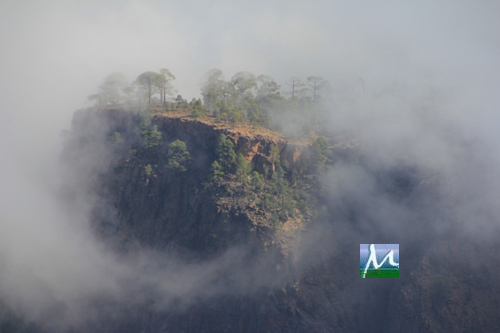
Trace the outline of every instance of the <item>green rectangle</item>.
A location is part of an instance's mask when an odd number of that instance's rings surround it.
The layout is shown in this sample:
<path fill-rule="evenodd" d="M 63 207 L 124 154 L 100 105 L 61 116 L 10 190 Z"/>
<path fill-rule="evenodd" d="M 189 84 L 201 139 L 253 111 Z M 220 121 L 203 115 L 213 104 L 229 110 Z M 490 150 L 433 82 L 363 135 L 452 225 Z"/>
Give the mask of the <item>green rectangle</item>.
<path fill-rule="evenodd" d="M 399 269 L 395 268 L 381 268 L 376 270 L 370 269 L 368 270 L 365 278 L 399 278 Z M 360 277 L 362 277 L 363 271 L 363 269 L 360 269 Z"/>

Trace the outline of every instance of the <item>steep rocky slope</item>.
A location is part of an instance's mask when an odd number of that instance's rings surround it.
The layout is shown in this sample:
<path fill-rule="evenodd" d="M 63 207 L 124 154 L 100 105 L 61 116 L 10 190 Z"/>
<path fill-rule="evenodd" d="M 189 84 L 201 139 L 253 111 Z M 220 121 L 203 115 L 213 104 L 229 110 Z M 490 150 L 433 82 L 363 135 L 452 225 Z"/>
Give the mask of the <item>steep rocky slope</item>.
<path fill-rule="evenodd" d="M 364 168 L 376 175 L 377 183 L 373 185 L 402 208 L 401 225 L 391 229 L 375 221 L 367 208 L 355 200 L 342 200 L 329 192 L 330 178 L 321 178 L 308 172 L 313 153 L 309 143 L 290 143 L 278 133 L 241 127 L 235 128 L 181 115 L 153 115 L 149 120 L 140 114 L 124 110 L 84 110 L 76 113 L 62 159 L 72 183 L 69 188 L 79 188 L 67 197 L 75 200 L 82 195 L 93 204 L 92 219 L 97 235 L 118 252 L 125 255 L 148 248 L 178 258 L 185 263 L 203 263 L 236 253 L 208 278 L 218 278 L 219 288 L 212 292 L 160 306 L 157 296 L 152 295 L 148 302 L 137 305 L 112 304 L 117 317 L 111 321 L 103 319 L 88 323 L 87 329 L 130 332 L 492 332 L 500 327 L 498 318 L 499 270 L 487 262 L 499 261 L 494 257 L 481 258 L 495 244 L 479 245 L 435 232 L 432 223 L 448 223 L 445 217 L 437 216 L 440 206 L 438 183 L 419 171 L 408 168 L 377 170 L 364 167 L 357 150 L 345 142 L 330 142 L 327 162 L 335 174 L 336 167 Z M 395 239 L 401 243 L 402 261 L 401 278 L 396 280 L 362 280 L 357 277 L 357 244 L 369 242 L 388 243 Z M 263 188 L 256 190 L 248 181 L 229 175 L 218 181 L 212 179 L 211 163 L 216 159 L 216 143 L 222 133 L 233 142 L 235 152 L 243 155 L 253 170 L 267 177 Z M 191 158 L 184 171 L 166 168 L 169 142 L 184 141 Z M 148 133 L 161 132 L 161 142 L 152 156 L 145 148 Z M 279 165 L 284 165 L 285 175 L 282 182 L 272 178 Z M 284 183 L 290 197 L 277 198 L 275 190 Z M 273 155 L 273 146 L 279 149 L 279 163 Z M 300 180 L 291 180 L 294 169 Z M 459 266 L 457 258 L 465 258 Z M 467 249 L 457 247 L 463 243 Z"/>

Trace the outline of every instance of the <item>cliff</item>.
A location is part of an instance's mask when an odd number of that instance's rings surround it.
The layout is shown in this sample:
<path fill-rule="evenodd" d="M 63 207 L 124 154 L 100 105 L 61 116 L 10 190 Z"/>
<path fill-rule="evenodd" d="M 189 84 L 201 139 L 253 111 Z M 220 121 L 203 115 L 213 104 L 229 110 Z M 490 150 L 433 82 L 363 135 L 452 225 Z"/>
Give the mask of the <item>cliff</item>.
<path fill-rule="evenodd" d="M 73 135 L 63 155 L 68 164 L 80 166 L 83 161 L 99 161 L 99 166 L 92 166 L 93 170 L 79 170 L 78 174 L 86 174 L 84 187 L 89 185 L 88 178 L 97 177 L 94 181 L 100 185 L 90 185 L 89 192 L 96 191 L 100 199 L 95 211 L 96 219 L 105 233 L 108 226 L 105 221 L 117 220 L 123 223 L 111 233 L 128 233 L 127 239 L 139 240 L 142 245 L 156 248 L 175 247 L 192 250 L 204 256 L 221 251 L 251 234 L 257 233 L 266 246 L 279 243 L 285 247 L 289 244 L 280 238 L 290 238 L 310 220 L 310 212 L 295 210 L 295 217 L 285 219 L 278 229 L 270 223 L 270 211 L 261 206 L 247 184 L 230 177 L 216 186 L 210 185 L 210 165 L 213 160 L 217 140 L 222 133 L 233 142 L 236 154 L 242 154 L 248 161 L 252 170 L 267 176 L 273 172 L 275 164 L 270 149 L 277 146 L 281 162 L 288 163 L 287 168 L 301 170 L 307 164 L 308 144 L 290 143 L 278 133 L 263 129 L 233 128 L 222 125 L 215 125 L 206 120 L 197 120 L 177 114 L 154 114 L 148 119 L 150 127 L 155 126 L 162 135 L 163 148 L 159 148 L 159 156 L 149 160 L 143 155 L 130 156 L 130 150 L 140 150 L 143 143 L 140 137 L 142 129 L 137 128 L 141 115 L 123 110 L 112 110 L 94 111 L 84 110 L 76 114 L 73 121 Z M 187 172 L 171 173 L 162 168 L 160 164 L 165 163 L 166 143 L 181 139 L 185 142 L 192 158 Z M 118 149 L 109 146 L 109 137 L 114 131 L 131 140 Z M 111 204 L 114 217 L 100 216 L 108 213 Z M 226 190 L 230 188 L 239 190 L 238 196 Z M 149 174 L 145 168 L 149 164 L 154 166 Z M 87 137 L 89 128 L 93 128 L 91 138 Z M 215 234 L 217 238 L 217 246 L 213 246 Z M 190 232 L 190 228 L 196 228 L 196 232 Z M 260 229 L 271 230 L 266 233 Z"/>
<path fill-rule="evenodd" d="M 322 159 L 326 168 L 362 168 L 376 175 L 378 192 L 390 197 L 415 218 L 402 219 L 398 232 L 368 223 L 372 213 L 356 200 L 349 201 L 327 193 L 331 178 L 314 175 L 312 141 L 291 142 L 277 132 L 243 126 L 234 128 L 208 119 L 195 119 L 183 114 L 154 114 L 150 117 L 127 110 L 83 110 L 76 113 L 62 158 L 71 187 L 80 191 L 67 196 L 72 200 L 82 195 L 93 203 L 92 220 L 97 235 L 117 252 L 126 255 L 149 248 L 189 264 L 217 262 L 216 275 L 208 275 L 220 287 L 185 300 L 181 297 L 165 305 L 154 296 L 141 304 L 113 304 L 116 320 L 101 319 L 87 324 L 86 330 L 137 332 L 392 332 L 493 331 L 500 325 L 494 314 L 498 306 L 498 272 L 496 268 L 480 264 L 471 271 L 472 255 L 460 266 L 447 264 L 457 252 L 455 239 L 441 240 L 431 225 L 440 202 L 436 182 L 410 168 L 391 170 L 373 170 L 359 162 L 359 153 L 351 143 L 331 140 Z M 357 244 L 366 242 L 367 238 L 388 242 L 393 237 L 400 239 L 404 253 L 400 279 L 361 280 L 356 276 Z M 241 153 L 256 173 L 239 177 L 235 174 L 227 174 L 215 181 L 211 165 L 216 158 L 217 141 L 222 133 L 230 139 L 237 154 Z M 184 142 L 191 158 L 182 168 L 172 168 L 170 144 L 177 140 Z M 469 253 L 482 254 L 486 249 L 469 244 Z M 273 147 L 278 147 L 279 159 L 274 156 Z M 150 141 L 161 132 L 161 141 Z"/>

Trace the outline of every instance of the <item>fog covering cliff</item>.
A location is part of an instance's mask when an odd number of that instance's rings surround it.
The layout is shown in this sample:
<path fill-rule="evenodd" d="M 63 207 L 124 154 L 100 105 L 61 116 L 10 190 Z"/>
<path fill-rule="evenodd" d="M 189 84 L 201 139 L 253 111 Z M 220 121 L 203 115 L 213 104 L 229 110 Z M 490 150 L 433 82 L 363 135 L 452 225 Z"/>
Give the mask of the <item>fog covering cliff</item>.
<path fill-rule="evenodd" d="M 375 163 L 356 137 L 330 138 L 324 172 L 315 173 L 306 167 L 312 160 L 311 143 L 293 143 L 277 133 L 256 129 L 234 128 L 185 115 L 158 113 L 153 115 L 124 108 L 79 110 L 75 113 L 61 158 L 60 175 L 66 180 L 57 195 L 65 210 L 72 212 L 83 207 L 90 224 L 75 225 L 79 238 L 93 239 L 93 248 L 86 248 L 84 257 L 69 253 L 61 256 L 89 260 L 83 263 L 66 262 L 60 273 L 68 274 L 68 268 L 83 269 L 69 283 L 70 289 L 64 290 L 59 283 L 41 289 L 44 311 L 41 315 L 22 307 L 17 320 L 8 307 L 4 312 L 4 324 L 16 331 L 33 326 L 35 330 L 117 331 L 248 332 L 319 332 L 340 331 L 419 332 L 495 330 L 499 324 L 496 316 L 499 269 L 491 264 L 499 241 L 484 234 L 478 243 L 462 226 L 457 213 L 467 204 L 445 173 L 415 164 L 382 165 Z M 365 242 L 387 243 L 399 240 L 403 263 L 398 280 L 364 280 L 357 277 L 357 244 Z M 252 168 L 265 176 L 266 187 L 260 190 L 252 186 L 251 175 L 245 181 L 227 173 L 221 180 L 213 180 L 210 164 L 216 157 L 217 138 L 224 133 L 234 144 L 234 149 L 249 161 Z M 293 168 L 301 175 L 292 185 L 306 202 L 293 208 L 294 213 L 274 219 L 271 213 L 276 207 L 261 200 L 277 180 L 273 173 L 278 162 L 286 166 L 283 181 L 289 185 Z M 172 157 L 167 148 L 176 140 L 185 142 L 191 159 L 182 163 L 185 168 L 169 167 Z M 159 144 L 152 153 L 148 133 L 154 129 L 161 133 Z M 487 220 L 478 220 L 478 227 L 495 229 Z M 279 147 L 280 161 L 273 160 L 272 146 Z"/>
<path fill-rule="evenodd" d="M 2 52 L 0 67 L 0 175 L 0 319 L 2 331 L 97 331 L 136 330 L 153 331 L 373 331 L 374 326 L 385 332 L 498 331 L 498 205 L 499 187 L 498 122 L 498 3 L 448 3 L 422 2 L 418 4 L 315 2 L 311 5 L 295 2 L 265 4 L 257 2 L 240 7 L 220 1 L 204 5 L 180 2 L 176 11 L 156 2 L 131 1 L 122 5 L 73 2 L 4 2 L 0 5 Z M 200 74 L 216 66 L 231 74 L 240 70 L 271 74 L 284 86 L 290 76 L 322 75 L 332 83 L 332 93 L 322 122 L 334 133 L 348 133 L 356 139 L 355 154 L 332 160 L 332 170 L 319 176 L 315 218 L 282 234 L 266 226 L 273 216 L 251 219 L 232 208 L 242 204 L 200 186 L 204 171 L 177 176 L 145 175 L 145 165 L 120 171 L 109 168 L 118 156 L 104 140 L 113 122 L 89 116 L 86 129 L 83 114 L 75 118 L 74 137 L 73 157 L 59 165 L 63 141 L 57 135 L 70 125 L 73 110 L 78 109 L 105 74 L 120 70 L 131 76 L 166 65 L 176 70 L 179 91 L 185 96 L 198 95 Z M 357 243 L 400 243 L 402 266 L 399 280 L 357 280 Z M 211 146 L 196 148 L 182 136 L 194 156 L 213 158 Z M 282 121 L 292 132 L 301 119 Z M 141 136 L 133 131 L 126 137 Z"/>

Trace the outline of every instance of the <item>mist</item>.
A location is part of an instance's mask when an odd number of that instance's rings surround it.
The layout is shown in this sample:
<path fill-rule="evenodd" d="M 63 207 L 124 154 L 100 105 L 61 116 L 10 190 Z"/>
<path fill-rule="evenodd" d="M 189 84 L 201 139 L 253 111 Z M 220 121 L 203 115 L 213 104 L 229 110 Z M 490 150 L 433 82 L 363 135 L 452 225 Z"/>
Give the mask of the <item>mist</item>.
<path fill-rule="evenodd" d="M 0 5 L 0 148 L 2 184 L 0 192 L 0 299 L 33 321 L 53 321 L 51 329 L 77 324 L 92 316 L 84 302 L 99 296 L 118 302 L 125 299 L 140 303 L 144 288 L 153 288 L 157 303 L 166 306 L 179 299 L 186 304 L 204 298 L 275 283 L 274 277 L 266 276 L 254 285 L 242 277 L 253 273 L 236 269 L 232 279 L 240 287 L 225 289 L 217 280 L 226 267 L 237 267 L 246 249 L 232 249 L 212 262 L 190 265 L 177 258 L 159 259 L 155 253 L 146 252 L 123 258 L 113 253 L 95 237 L 88 222 L 92 200 L 84 197 L 69 209 L 60 202 L 57 191 L 68 180 L 60 175 L 59 157 L 62 147 L 61 131 L 69 128 L 73 111 L 82 108 L 106 75 L 122 71 L 132 82 L 141 72 L 169 68 L 177 78 L 173 85 L 185 99 L 199 98 L 203 75 L 212 68 L 220 68 L 227 78 L 240 71 L 270 75 L 280 84 L 282 94 L 288 93 L 287 81 L 292 77 L 323 76 L 332 86 L 324 116 L 330 130 L 349 134 L 360 148 L 367 168 L 342 165 L 323 176 L 331 202 L 355 202 L 365 210 L 356 226 L 341 231 L 352 237 L 354 249 L 360 243 L 374 243 L 363 237 L 378 229 L 388 243 L 416 240 L 405 228 L 423 217 L 439 216 L 438 223 L 428 227 L 439 236 L 451 228 L 462 237 L 477 243 L 495 241 L 500 225 L 499 184 L 500 100 L 500 26 L 498 15 L 500 4 L 490 1 L 475 3 L 465 1 L 404 3 L 390 1 L 349 3 L 338 1 L 287 1 L 240 3 L 225 1 L 200 2 L 190 1 L 65 1 L 27 2 L 3 1 Z M 390 170 L 406 167 L 438 176 L 443 185 L 440 204 L 421 216 L 416 208 L 381 194 L 380 186 L 372 171 Z M 334 233 L 328 224 L 305 235 L 302 248 L 312 252 L 297 254 L 298 260 L 314 253 L 331 253 L 313 246 L 322 232 Z M 296 129 L 293 122 L 282 127 Z M 151 272 L 148 276 L 139 275 L 141 271 Z"/>

